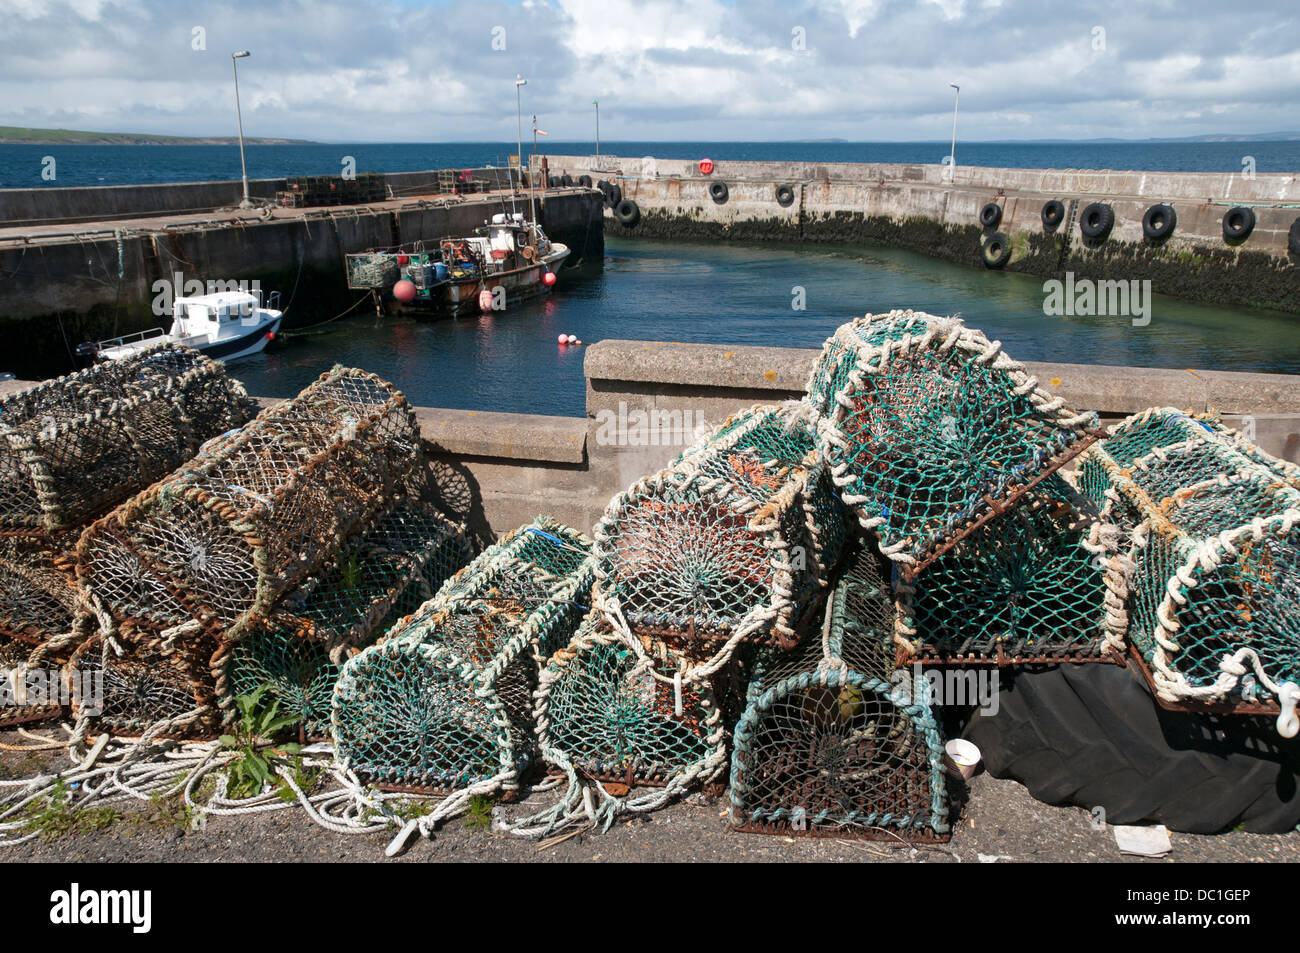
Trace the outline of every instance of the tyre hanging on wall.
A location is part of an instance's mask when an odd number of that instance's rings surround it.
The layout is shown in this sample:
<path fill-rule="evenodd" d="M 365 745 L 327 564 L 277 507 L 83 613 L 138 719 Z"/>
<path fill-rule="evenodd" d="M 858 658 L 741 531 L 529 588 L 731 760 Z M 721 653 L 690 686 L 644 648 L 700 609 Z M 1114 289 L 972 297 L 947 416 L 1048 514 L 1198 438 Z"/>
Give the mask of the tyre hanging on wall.
<path fill-rule="evenodd" d="M 560 181 L 558 177 L 554 175 L 548 175 L 546 180 L 547 188 L 554 189 L 559 187 Z"/>
<path fill-rule="evenodd" d="M 711 198 L 718 205 L 724 204 L 728 201 L 729 195 L 729 190 L 725 182 L 719 181 L 715 181 L 709 184 L 708 191 Z"/>
<path fill-rule="evenodd" d="M 623 196 L 622 189 L 616 182 L 610 185 L 607 195 L 607 204 L 611 209 L 617 207 L 622 200 Z"/>
<path fill-rule="evenodd" d="M 641 215 L 638 205 L 633 199 L 623 199 L 618 204 L 614 211 L 615 218 L 621 226 L 628 229 L 633 228 L 639 223 Z"/>
<path fill-rule="evenodd" d="M 1256 215 L 1252 208 L 1242 206 L 1230 208 L 1223 218 L 1222 228 L 1225 241 L 1232 243 L 1245 241 L 1253 231 L 1256 223 Z"/>
<path fill-rule="evenodd" d="M 1081 234 L 1087 239 L 1095 241 L 1102 241 L 1110 234 L 1115 222 L 1115 215 L 1112 207 L 1106 203 L 1096 202 L 1090 204 L 1084 208 L 1079 221 Z"/>
<path fill-rule="evenodd" d="M 1066 213 L 1066 209 L 1063 201 L 1052 199 L 1043 204 L 1040 214 L 1041 220 L 1045 230 L 1054 231 L 1064 220 Z"/>
<path fill-rule="evenodd" d="M 1295 256 L 1300 257 L 1300 216 L 1292 224 L 1289 230 L 1288 239 L 1288 245 L 1291 252 Z"/>
<path fill-rule="evenodd" d="M 1175 230 L 1177 218 L 1174 208 L 1167 204 L 1156 204 L 1147 209 L 1143 216 L 1142 225 L 1144 235 L 1150 242 L 1161 242 L 1168 238 Z"/>
<path fill-rule="evenodd" d="M 560 177 L 560 182 L 563 187 L 573 187 L 574 181 L 571 175 L 566 173 Z"/>
<path fill-rule="evenodd" d="M 577 182 L 578 185 L 584 188 L 592 188 L 593 182 L 590 175 L 584 174 L 578 177 Z"/>
<path fill-rule="evenodd" d="M 990 269 L 1001 269 L 1007 264 L 1011 256 L 1011 244 L 1007 235 L 999 231 L 995 231 L 988 235 L 981 247 L 981 253 L 985 266 Z"/>
<path fill-rule="evenodd" d="M 963 735 L 979 747 L 990 775 L 1020 781 L 1040 802 L 1104 809 L 1106 824 L 1163 823 L 1176 832 L 1213 833 L 1236 827 L 1259 833 L 1289 833 L 1300 820 L 1300 740 L 1279 738 L 1269 717 L 1167 711 L 1156 704 L 1143 679 L 1125 666 L 1101 665 L 1065 665 L 1003 673 L 996 712 L 977 712 Z"/>
<path fill-rule="evenodd" d="M 777 203 L 782 207 L 788 207 L 793 204 L 795 197 L 794 189 L 788 185 L 780 185 L 776 187 L 775 196 Z"/>
<path fill-rule="evenodd" d="M 981 209 L 979 213 L 979 219 L 982 226 L 986 229 L 995 229 L 1001 223 L 1003 212 L 1002 206 L 994 201 L 985 204 Z"/>

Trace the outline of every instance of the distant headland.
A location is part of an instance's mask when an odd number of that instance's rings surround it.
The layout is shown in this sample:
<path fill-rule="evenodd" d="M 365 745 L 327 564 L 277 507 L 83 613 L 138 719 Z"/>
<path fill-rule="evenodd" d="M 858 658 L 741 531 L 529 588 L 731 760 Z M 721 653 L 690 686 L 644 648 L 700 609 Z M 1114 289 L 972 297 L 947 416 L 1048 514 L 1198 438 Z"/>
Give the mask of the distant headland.
<path fill-rule="evenodd" d="M 0 144 L 79 145 L 233 145 L 238 143 L 238 136 L 185 137 L 138 133 L 116 133 L 0 126 Z M 266 145 L 311 144 L 310 140 L 279 138 L 245 137 L 245 144 Z"/>

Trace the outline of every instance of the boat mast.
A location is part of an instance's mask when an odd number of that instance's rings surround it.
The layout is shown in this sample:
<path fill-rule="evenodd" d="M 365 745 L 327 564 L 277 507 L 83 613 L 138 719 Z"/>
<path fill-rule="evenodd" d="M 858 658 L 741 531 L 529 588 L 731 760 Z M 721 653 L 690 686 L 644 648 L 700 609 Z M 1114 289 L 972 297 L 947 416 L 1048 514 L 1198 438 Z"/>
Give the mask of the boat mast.
<path fill-rule="evenodd" d="M 532 117 L 533 145 L 533 152 L 530 156 L 529 173 L 530 209 L 530 216 L 535 232 L 537 227 L 537 220 L 534 189 L 535 181 L 535 177 L 531 169 L 531 157 L 537 153 L 537 118 L 535 114 Z"/>

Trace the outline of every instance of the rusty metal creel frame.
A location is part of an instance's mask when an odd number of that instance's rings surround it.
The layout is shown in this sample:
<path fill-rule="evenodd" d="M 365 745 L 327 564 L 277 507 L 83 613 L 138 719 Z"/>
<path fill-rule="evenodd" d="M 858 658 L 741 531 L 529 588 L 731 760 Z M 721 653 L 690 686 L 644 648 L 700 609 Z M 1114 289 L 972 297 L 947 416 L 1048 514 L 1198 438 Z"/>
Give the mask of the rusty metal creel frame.
<path fill-rule="evenodd" d="M 240 383 L 228 376 L 223 365 L 181 345 L 162 344 L 120 361 L 105 362 L 0 399 L 0 529 L 58 533 L 84 524 L 175 468 L 195 453 L 203 441 L 246 422 L 255 408 Z"/>
<path fill-rule="evenodd" d="M 120 621 L 139 618 L 162 628 L 193 620 L 232 639 L 252 620 L 266 616 L 275 601 L 336 555 L 348 536 L 366 524 L 416 470 L 422 456 L 418 426 L 407 400 L 388 382 L 360 370 L 339 367 L 325 374 L 295 398 L 270 408 L 245 427 L 208 443 L 194 460 L 90 526 L 77 546 L 78 574 L 84 586 Z"/>

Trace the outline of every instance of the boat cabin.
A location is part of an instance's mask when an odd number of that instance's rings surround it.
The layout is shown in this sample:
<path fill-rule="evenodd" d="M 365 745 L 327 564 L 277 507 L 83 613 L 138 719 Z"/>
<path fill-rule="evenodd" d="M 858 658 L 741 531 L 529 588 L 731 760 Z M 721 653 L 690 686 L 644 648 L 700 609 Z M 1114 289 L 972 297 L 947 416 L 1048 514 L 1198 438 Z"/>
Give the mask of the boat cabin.
<path fill-rule="evenodd" d="M 174 301 L 172 335 L 179 338 L 206 336 L 215 338 L 242 324 L 251 325 L 259 322 L 262 303 L 261 291 L 229 291 L 189 297 L 177 297 Z"/>

